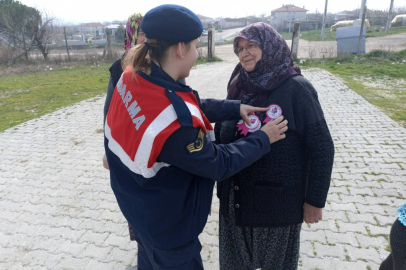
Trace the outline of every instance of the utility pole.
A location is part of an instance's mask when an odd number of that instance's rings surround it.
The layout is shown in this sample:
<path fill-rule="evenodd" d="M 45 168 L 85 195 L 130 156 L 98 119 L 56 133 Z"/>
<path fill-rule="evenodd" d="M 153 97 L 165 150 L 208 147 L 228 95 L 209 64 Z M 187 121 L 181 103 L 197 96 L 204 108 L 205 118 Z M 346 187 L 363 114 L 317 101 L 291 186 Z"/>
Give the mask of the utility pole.
<path fill-rule="evenodd" d="M 390 23 L 391 18 L 391 14 L 393 9 L 394 0 L 391 0 L 390 8 L 388 12 L 388 16 L 386 26 L 386 33 L 389 33 Z"/>
<path fill-rule="evenodd" d="M 362 1 L 360 11 L 359 19 L 362 19 L 363 15 L 363 12 L 366 5 L 366 0 L 360 0 Z"/>
<path fill-rule="evenodd" d="M 64 26 L 64 31 L 65 41 L 68 57 L 68 61 L 70 61 L 70 57 L 68 45 L 67 40 L 66 34 L 66 30 Z"/>
<path fill-rule="evenodd" d="M 367 9 L 367 5 L 366 7 L 365 5 L 362 13 L 363 13 L 361 20 L 362 20 L 361 22 L 361 26 L 359 39 L 357 55 L 360 56 L 361 50 L 361 46 L 363 38 L 363 32 L 365 24 L 365 18 Z"/>
<path fill-rule="evenodd" d="M 323 19 L 322 27 L 321 40 L 324 40 L 325 36 L 325 30 L 326 18 L 327 14 L 328 0 L 326 0 L 325 7 L 325 9 Z"/>

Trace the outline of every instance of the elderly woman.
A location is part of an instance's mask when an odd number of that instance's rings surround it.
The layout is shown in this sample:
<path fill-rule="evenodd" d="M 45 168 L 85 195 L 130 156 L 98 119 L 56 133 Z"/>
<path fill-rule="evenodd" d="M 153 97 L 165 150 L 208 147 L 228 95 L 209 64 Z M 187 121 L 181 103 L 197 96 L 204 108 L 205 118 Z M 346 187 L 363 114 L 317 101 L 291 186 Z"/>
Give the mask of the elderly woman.
<path fill-rule="evenodd" d="M 242 30 L 234 40 L 234 50 L 240 61 L 231 76 L 228 86 L 228 99 L 239 100 L 244 104 L 261 107 L 269 106 L 269 111 L 252 116 L 252 123 L 265 123 L 273 120 L 283 113 L 289 124 L 289 129 L 286 133 L 286 138 L 272 145 L 272 151 L 225 182 L 218 183 L 217 195 L 220 200 L 220 270 L 250 269 L 275 270 L 286 270 L 297 269 L 299 254 L 301 225 L 303 220 L 307 223 L 316 223 L 322 219 L 322 208 L 324 208 L 330 183 L 334 154 L 334 146 L 316 92 L 311 83 L 302 76 L 299 68 L 295 65 L 285 40 L 269 25 L 262 23 L 255 23 Z M 217 142 L 224 144 L 233 142 L 250 134 L 255 128 L 246 126 L 240 122 L 232 121 L 217 122 L 215 129 Z"/>

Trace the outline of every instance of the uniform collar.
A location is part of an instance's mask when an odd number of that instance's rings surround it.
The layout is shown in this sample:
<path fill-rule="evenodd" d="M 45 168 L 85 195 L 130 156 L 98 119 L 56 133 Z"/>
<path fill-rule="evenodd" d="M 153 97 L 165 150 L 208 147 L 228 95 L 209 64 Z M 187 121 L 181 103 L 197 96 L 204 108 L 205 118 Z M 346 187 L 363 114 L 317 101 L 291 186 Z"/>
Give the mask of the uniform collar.
<path fill-rule="evenodd" d="M 176 81 L 157 65 L 153 62 L 151 60 L 151 75 L 149 76 L 143 72 L 139 72 L 139 75 L 145 79 L 155 84 L 168 89 L 179 92 L 191 92 L 192 90 L 191 88 Z"/>

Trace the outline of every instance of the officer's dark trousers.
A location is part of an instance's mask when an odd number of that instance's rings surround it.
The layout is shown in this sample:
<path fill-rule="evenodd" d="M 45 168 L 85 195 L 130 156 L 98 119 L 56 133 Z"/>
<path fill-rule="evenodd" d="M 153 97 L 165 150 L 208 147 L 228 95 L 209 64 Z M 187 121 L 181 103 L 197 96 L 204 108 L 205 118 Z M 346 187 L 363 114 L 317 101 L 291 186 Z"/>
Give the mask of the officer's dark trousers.
<path fill-rule="evenodd" d="M 201 246 L 199 240 L 197 239 L 191 243 L 179 248 L 168 250 L 160 249 L 152 245 L 133 228 L 134 237 L 138 245 L 138 270 L 203 270 L 203 263 L 200 254 Z"/>

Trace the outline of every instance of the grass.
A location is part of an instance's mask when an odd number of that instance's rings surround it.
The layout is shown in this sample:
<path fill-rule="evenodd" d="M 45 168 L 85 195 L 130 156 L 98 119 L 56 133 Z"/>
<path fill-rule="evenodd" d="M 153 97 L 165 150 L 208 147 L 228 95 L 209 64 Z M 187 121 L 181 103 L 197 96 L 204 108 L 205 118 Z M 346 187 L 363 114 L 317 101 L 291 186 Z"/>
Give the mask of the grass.
<path fill-rule="evenodd" d="M 376 51 L 366 54 L 359 58 L 354 56 L 343 58 L 308 60 L 299 66 L 304 68 L 309 67 L 317 67 L 325 69 L 335 75 L 338 75 L 346 84 L 351 89 L 355 91 L 372 104 L 379 108 L 394 120 L 406 128 L 406 63 L 402 61 L 406 59 L 406 50 L 398 52 Z"/>
<path fill-rule="evenodd" d="M 367 28 L 367 38 L 378 37 L 382 37 L 395 34 L 406 33 L 406 27 L 393 27 L 391 28 L 389 33 L 387 34 L 385 33 L 385 29 L 383 29 L 379 26 L 372 26 L 369 28 Z M 300 39 L 306 40 L 309 41 L 321 41 L 321 29 L 316 29 L 318 30 L 302 31 L 301 31 L 300 35 L 301 33 Z M 336 39 L 336 32 L 332 32 L 331 33 L 330 28 L 327 28 L 325 32 L 325 37 L 324 41 L 335 41 Z M 283 32 L 279 34 L 281 34 L 285 40 L 291 40 L 292 38 L 292 33 L 290 34 L 286 32 Z"/>
<path fill-rule="evenodd" d="M 46 71 L 42 70 L 29 71 L 26 75 L 16 75 L 1 77 L 0 92 L 0 132 L 21 123 L 41 116 L 67 106 L 98 95 L 106 92 L 109 76 L 108 65 L 102 66 L 88 66 L 65 68 L 60 68 Z"/>
<path fill-rule="evenodd" d="M 11 71 L 4 75 L 0 75 L 0 132 L 19 124 L 55 111 L 62 108 L 87 99 L 106 93 L 109 77 L 110 76 L 109 69 L 111 63 L 105 63 L 98 66 L 94 65 L 76 66 L 59 68 L 54 66 L 52 70 L 45 70 L 45 66 L 40 68 L 36 66 L 25 68 L 21 75 L 10 75 Z M 197 65 L 212 62 L 218 62 L 223 60 L 216 58 L 212 60 L 199 60 L 194 64 Z"/>
<path fill-rule="evenodd" d="M 199 59 L 195 62 L 194 66 L 196 66 L 202 64 L 210 63 L 215 62 L 220 62 L 224 60 L 221 59 L 216 57 L 212 59 Z"/>

